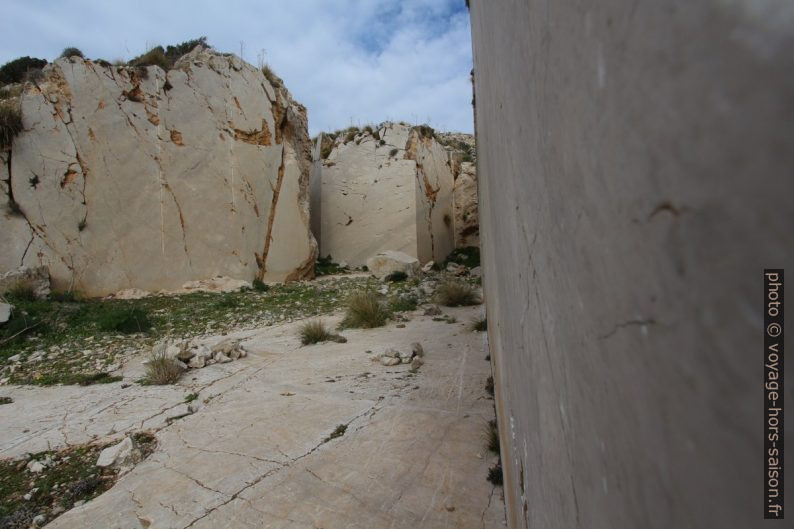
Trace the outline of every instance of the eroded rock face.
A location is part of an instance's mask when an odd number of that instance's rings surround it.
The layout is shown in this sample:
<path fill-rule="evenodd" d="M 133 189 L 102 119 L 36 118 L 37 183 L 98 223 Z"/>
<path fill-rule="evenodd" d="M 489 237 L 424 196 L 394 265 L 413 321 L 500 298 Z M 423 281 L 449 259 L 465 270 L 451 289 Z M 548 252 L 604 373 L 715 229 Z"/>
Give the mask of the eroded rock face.
<path fill-rule="evenodd" d="M 397 250 L 418 258 L 423 263 L 432 260 L 441 262 L 455 246 L 456 233 L 453 191 L 455 180 L 461 172 L 463 153 L 454 145 L 439 142 L 429 127 L 386 122 L 378 126 L 376 130 L 341 135 L 330 143 L 321 139 L 318 145 L 321 151 L 331 151 L 314 170 L 313 204 L 319 204 L 314 209 L 320 220 L 315 232 L 319 236 L 321 253 L 354 266 L 364 265 L 367 258 L 383 250 Z M 474 165 L 468 164 L 471 172 Z"/>
<path fill-rule="evenodd" d="M 26 89 L 21 101 L 25 131 L 16 138 L 10 151 L 0 154 L 0 272 L 22 266 L 48 265 L 55 289 L 75 288 L 88 295 L 103 295 L 130 288 L 152 291 L 176 289 L 185 283 L 222 275 L 241 280 L 282 281 L 311 276 L 317 247 L 309 229 L 308 181 L 310 157 L 305 108 L 292 100 L 285 88 L 272 86 L 260 71 L 237 58 L 199 47 L 179 60 L 174 69 L 105 67 L 76 57 L 59 60 L 44 69 L 44 80 Z"/>

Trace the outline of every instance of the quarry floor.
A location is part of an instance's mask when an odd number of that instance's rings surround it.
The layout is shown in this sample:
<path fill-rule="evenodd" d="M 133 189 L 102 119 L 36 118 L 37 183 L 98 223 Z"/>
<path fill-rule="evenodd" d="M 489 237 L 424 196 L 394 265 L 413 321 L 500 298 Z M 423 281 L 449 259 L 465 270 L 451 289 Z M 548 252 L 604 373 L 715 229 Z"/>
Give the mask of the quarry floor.
<path fill-rule="evenodd" d="M 155 432 L 158 444 L 153 454 L 120 478 L 109 491 L 51 521 L 47 528 L 181 529 L 254 528 L 370 529 L 387 528 L 504 528 L 503 492 L 485 479 L 496 457 L 485 449 L 486 422 L 494 417 L 493 401 L 484 388 L 490 372 L 483 333 L 473 332 L 470 326 L 483 307 L 443 308 L 457 322 L 436 321 L 419 310 L 407 314 L 407 323 L 391 322 L 381 329 L 349 329 L 342 332 L 348 342 L 301 346 L 298 334 L 299 321 L 237 332 L 215 338 L 238 337 L 250 355 L 235 361 L 189 371 L 176 386 L 143 386 L 132 382 L 143 376 L 142 356 L 125 363 L 122 382 L 90 386 L 2 386 L 0 396 L 12 397 L 14 403 L 0 406 L 0 458 L 13 458 L 79 443 L 107 441 L 141 429 Z M 373 359 L 386 348 L 408 349 L 413 341 L 423 344 L 425 364 L 413 375 L 406 364 L 387 368 Z M 343 436 L 328 438 L 339 425 L 347 426 Z M 324 320 L 336 326 L 342 315 L 337 312 Z M 198 394 L 191 411 L 185 401 L 189 394 Z"/>

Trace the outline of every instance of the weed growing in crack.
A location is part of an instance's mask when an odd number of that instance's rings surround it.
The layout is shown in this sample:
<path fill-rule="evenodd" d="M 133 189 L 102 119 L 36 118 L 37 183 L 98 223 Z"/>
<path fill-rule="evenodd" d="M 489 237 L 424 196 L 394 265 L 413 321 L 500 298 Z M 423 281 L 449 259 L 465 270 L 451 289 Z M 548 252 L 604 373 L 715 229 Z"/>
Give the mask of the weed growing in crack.
<path fill-rule="evenodd" d="M 497 455 L 500 455 L 500 442 L 497 421 L 493 419 L 486 424 L 486 426 L 484 434 L 486 446 L 488 450 Z"/>
<path fill-rule="evenodd" d="M 483 332 L 487 330 L 487 319 L 484 317 L 480 317 L 482 318 L 475 319 L 472 323 L 471 329 L 476 332 Z"/>
<path fill-rule="evenodd" d="M 489 469 L 487 478 L 489 482 L 496 486 L 503 486 L 503 475 L 501 461 L 499 461 L 493 466 Z"/>
<path fill-rule="evenodd" d="M 328 442 L 332 440 L 342 436 L 346 433 L 347 425 L 343 424 L 339 424 L 330 435 L 325 438 L 323 442 Z"/>

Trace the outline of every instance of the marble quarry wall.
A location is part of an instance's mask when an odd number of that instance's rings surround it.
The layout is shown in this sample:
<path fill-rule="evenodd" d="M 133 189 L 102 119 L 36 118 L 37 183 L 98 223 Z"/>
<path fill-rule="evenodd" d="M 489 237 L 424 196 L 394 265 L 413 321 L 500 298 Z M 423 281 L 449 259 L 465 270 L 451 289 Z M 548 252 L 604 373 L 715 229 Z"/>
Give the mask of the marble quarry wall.
<path fill-rule="evenodd" d="M 158 67 L 116 67 L 75 57 L 59 59 L 44 69 L 42 80 L 27 86 L 20 99 L 24 130 L 0 156 L 0 273 L 22 266 L 48 266 L 55 290 L 74 289 L 92 297 L 131 288 L 153 291 L 175 289 L 187 282 L 220 276 L 249 280 L 281 281 L 311 277 L 317 249 L 309 225 L 309 174 L 311 159 L 305 108 L 295 102 L 281 85 L 273 86 L 261 71 L 233 56 L 198 47 L 167 72 Z"/>
<path fill-rule="evenodd" d="M 611 0 L 587 2 L 568 0 L 471 0 L 483 270 L 509 527 L 541 529 L 723 528 L 784 527 L 785 521 L 764 521 L 763 473 L 764 269 L 794 266 L 794 138 L 792 134 L 794 5 L 786 2 Z M 791 439 L 793 421 L 786 421 L 785 434 Z M 781 396 L 791 406 L 792 392 Z"/>

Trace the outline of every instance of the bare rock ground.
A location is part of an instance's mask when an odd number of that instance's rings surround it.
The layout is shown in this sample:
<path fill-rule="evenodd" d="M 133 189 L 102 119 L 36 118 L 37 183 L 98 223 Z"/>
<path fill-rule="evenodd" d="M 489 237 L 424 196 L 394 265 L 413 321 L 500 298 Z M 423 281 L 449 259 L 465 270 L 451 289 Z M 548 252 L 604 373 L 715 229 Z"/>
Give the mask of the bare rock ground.
<path fill-rule="evenodd" d="M 482 334 L 469 330 L 481 307 L 445 309 L 457 322 L 435 321 L 418 309 L 402 329 L 394 322 L 381 329 L 343 331 L 348 342 L 300 346 L 298 321 L 209 339 L 241 338 L 250 355 L 237 361 L 188 372 L 178 385 L 157 387 L 129 384 L 144 373 L 138 360 L 127 363 L 124 382 L 88 387 L 1 387 L 0 392 L 14 403 L 0 407 L 0 457 L 6 458 L 93 440 L 106 440 L 140 430 L 155 430 L 158 443 L 155 452 L 99 497 L 60 516 L 47 526 L 51 528 L 324 528 L 492 528 L 505 526 L 502 493 L 485 479 L 495 459 L 485 448 L 484 427 L 493 416 L 493 402 L 484 389 L 491 368 L 485 357 Z M 387 348 L 409 348 L 416 341 L 423 343 L 425 364 L 414 374 L 408 365 L 385 367 L 372 359 Z M 335 325 L 342 317 L 338 314 L 325 320 Z M 192 393 L 199 396 L 188 404 L 185 397 Z"/>

